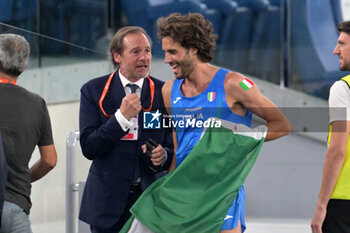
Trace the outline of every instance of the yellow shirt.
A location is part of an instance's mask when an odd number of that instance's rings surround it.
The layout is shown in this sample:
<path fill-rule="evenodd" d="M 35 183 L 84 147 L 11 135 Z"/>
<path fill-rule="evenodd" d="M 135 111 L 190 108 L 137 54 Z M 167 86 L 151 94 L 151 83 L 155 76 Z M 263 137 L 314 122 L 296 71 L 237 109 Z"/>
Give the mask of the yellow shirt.
<path fill-rule="evenodd" d="M 350 200 L 350 161 L 349 157 L 350 151 L 350 136 L 347 143 L 347 152 L 345 160 L 342 168 L 336 183 L 335 187 L 331 196 L 331 199 L 337 199 Z M 345 77 L 340 80 L 344 80 L 349 86 L 350 88 L 350 75 Z M 332 128 L 330 124 L 329 130 L 328 143 L 329 144 L 331 136 L 331 132 Z M 350 92 L 350 89 L 347 90 Z M 350 101 L 350 98 L 349 100 L 346 101 Z"/>

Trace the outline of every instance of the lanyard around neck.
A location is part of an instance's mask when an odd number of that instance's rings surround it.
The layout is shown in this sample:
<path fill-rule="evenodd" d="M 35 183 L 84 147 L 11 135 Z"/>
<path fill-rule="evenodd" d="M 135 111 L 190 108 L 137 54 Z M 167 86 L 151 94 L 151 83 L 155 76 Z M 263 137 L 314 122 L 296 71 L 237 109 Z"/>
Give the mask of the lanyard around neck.
<path fill-rule="evenodd" d="M 111 117 L 112 115 L 107 114 L 104 109 L 103 106 L 103 100 L 104 100 L 107 93 L 109 89 L 112 79 L 114 76 L 116 71 L 114 71 L 109 77 L 105 85 L 99 101 L 99 105 L 102 112 L 106 117 Z M 154 98 L 155 86 L 155 85 L 152 79 L 148 76 L 147 77 L 148 81 L 149 81 L 151 97 L 151 102 L 150 107 L 146 109 L 142 107 L 142 110 L 147 112 L 151 110 L 152 108 Z"/>
<path fill-rule="evenodd" d="M 0 83 L 7 83 L 15 85 L 17 85 L 15 80 L 4 79 L 0 79 Z"/>

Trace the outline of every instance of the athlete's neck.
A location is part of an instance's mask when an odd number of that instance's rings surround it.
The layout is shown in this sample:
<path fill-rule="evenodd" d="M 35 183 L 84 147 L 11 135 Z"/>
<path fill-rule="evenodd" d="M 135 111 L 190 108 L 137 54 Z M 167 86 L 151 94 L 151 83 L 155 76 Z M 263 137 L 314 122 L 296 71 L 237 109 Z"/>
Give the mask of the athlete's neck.
<path fill-rule="evenodd" d="M 208 86 L 214 77 L 216 73 L 219 68 L 211 65 L 208 63 L 200 63 L 198 64 L 197 64 L 193 72 L 188 77 L 184 79 L 181 89 L 184 96 L 191 97 L 202 93 Z"/>

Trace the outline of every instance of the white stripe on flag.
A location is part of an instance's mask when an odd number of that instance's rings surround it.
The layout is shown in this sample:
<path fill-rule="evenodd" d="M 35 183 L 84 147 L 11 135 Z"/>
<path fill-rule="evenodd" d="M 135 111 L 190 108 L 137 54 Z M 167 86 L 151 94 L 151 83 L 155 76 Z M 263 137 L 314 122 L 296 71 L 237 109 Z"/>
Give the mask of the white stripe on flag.
<path fill-rule="evenodd" d="M 252 84 L 245 79 L 242 81 L 248 88 L 251 88 L 252 86 Z"/>
<path fill-rule="evenodd" d="M 128 232 L 129 233 L 154 233 L 148 228 L 141 222 L 137 219 L 135 218 L 133 221 L 133 222 Z"/>
<path fill-rule="evenodd" d="M 251 128 L 245 125 L 241 124 L 239 124 L 229 121 L 213 117 L 207 119 L 207 121 L 215 121 L 213 122 L 221 121 L 221 126 L 225 128 L 230 129 L 235 134 L 246 136 L 253 138 L 257 140 L 262 140 L 260 139 L 265 138 L 267 133 L 268 129 L 266 125 L 261 125 L 254 128 Z M 203 136 L 207 128 L 205 128 L 201 136 Z"/>

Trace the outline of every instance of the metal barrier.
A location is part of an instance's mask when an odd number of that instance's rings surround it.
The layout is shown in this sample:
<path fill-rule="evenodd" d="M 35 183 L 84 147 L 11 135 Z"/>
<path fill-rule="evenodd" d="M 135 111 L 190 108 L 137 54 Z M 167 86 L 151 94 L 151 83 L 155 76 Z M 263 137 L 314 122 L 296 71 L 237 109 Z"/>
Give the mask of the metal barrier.
<path fill-rule="evenodd" d="M 78 219 L 78 206 L 80 206 L 80 202 L 85 185 L 85 181 L 76 181 L 76 163 L 77 155 L 74 151 L 79 141 L 79 135 L 80 137 L 79 131 L 72 131 L 67 138 L 66 143 L 66 233 L 89 233 L 90 229 L 89 225 L 79 220 Z"/>

